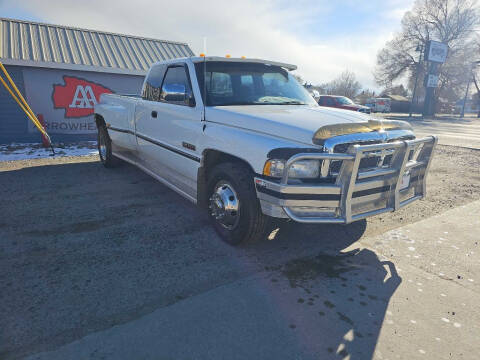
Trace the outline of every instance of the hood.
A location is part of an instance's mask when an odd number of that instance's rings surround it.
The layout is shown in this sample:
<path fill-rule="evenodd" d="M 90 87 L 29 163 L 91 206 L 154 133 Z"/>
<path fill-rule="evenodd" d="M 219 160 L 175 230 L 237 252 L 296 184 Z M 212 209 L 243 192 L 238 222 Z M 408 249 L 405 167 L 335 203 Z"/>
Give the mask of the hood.
<path fill-rule="evenodd" d="M 306 144 L 313 144 L 312 140 L 314 135 L 319 128 L 327 125 L 351 123 L 367 123 L 370 118 L 369 116 L 361 113 L 339 109 L 316 106 L 294 105 L 243 105 L 241 106 L 227 106 L 207 107 L 206 112 L 206 120 L 223 124 L 229 126 L 233 126 L 299 142 Z"/>

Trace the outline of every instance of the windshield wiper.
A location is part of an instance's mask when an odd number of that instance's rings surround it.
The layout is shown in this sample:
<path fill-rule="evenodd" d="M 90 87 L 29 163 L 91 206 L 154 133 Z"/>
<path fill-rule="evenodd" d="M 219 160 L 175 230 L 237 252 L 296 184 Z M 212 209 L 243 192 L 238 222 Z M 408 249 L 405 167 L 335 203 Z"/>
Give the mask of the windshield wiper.
<path fill-rule="evenodd" d="M 257 103 L 247 102 L 230 102 L 232 103 L 227 103 L 213 104 L 209 104 L 209 106 L 227 106 L 244 105 L 257 105 Z"/>
<path fill-rule="evenodd" d="M 213 104 L 209 104 L 209 106 L 225 106 L 246 105 L 306 105 L 305 103 L 298 101 L 286 101 L 284 102 L 235 102 L 229 103 Z"/>
<path fill-rule="evenodd" d="M 285 101 L 287 102 L 276 103 L 274 104 L 283 105 L 307 105 L 303 102 L 297 101 Z"/>

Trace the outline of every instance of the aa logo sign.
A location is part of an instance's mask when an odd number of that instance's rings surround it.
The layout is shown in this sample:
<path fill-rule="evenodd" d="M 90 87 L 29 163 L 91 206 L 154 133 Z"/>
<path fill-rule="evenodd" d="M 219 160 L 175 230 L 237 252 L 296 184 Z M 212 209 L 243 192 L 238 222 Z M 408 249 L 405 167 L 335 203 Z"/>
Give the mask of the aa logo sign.
<path fill-rule="evenodd" d="M 100 96 L 103 93 L 112 93 L 113 91 L 101 85 L 79 78 L 67 76 L 63 76 L 63 78 L 65 85 L 53 85 L 53 101 L 55 109 L 65 109 L 65 118 L 73 118 L 84 117 L 93 114 L 95 105 L 99 102 Z"/>

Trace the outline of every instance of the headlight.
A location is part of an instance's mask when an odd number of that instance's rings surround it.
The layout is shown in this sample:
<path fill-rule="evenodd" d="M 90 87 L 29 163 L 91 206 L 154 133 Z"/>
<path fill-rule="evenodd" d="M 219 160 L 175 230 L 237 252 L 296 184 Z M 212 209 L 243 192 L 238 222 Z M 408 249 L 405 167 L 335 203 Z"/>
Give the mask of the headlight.
<path fill-rule="evenodd" d="M 320 166 L 319 160 L 301 160 L 296 162 L 295 162 L 290 166 L 288 174 L 288 178 L 315 178 L 319 176 Z M 266 162 L 263 171 L 263 175 L 280 178 L 283 176 L 283 172 L 285 167 L 285 160 L 273 159 Z"/>

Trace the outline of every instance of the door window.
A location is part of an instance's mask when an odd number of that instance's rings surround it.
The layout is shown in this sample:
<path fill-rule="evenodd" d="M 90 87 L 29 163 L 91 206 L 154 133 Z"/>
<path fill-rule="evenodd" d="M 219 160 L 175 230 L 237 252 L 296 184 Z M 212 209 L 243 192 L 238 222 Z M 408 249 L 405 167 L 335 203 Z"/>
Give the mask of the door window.
<path fill-rule="evenodd" d="M 165 69 L 165 65 L 155 65 L 150 71 L 147 76 L 144 89 L 143 88 L 142 98 L 146 100 L 153 101 L 159 101 L 160 97 L 162 81 Z"/>

